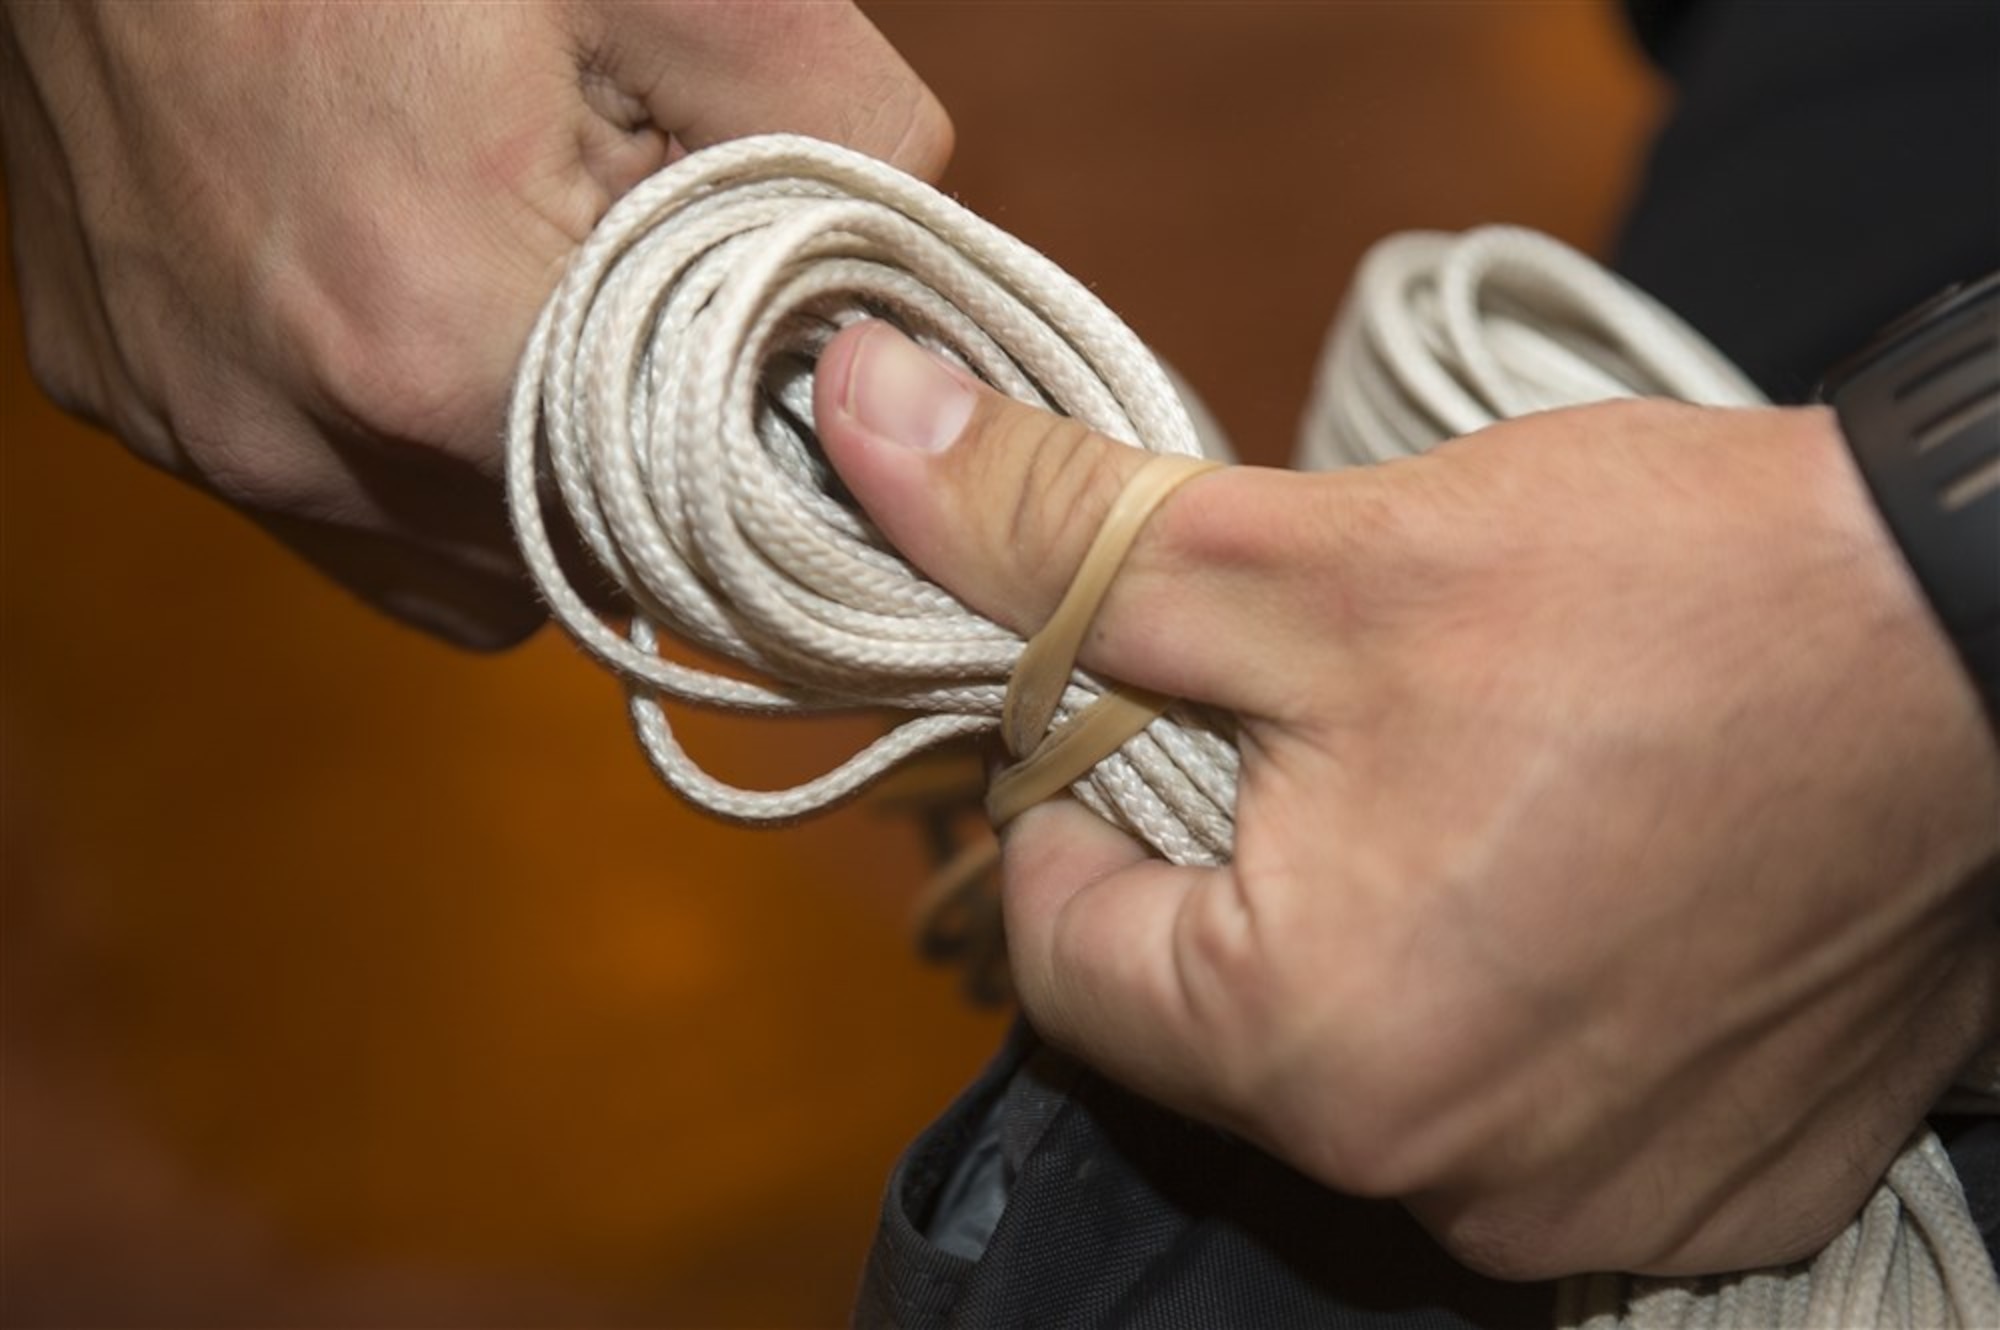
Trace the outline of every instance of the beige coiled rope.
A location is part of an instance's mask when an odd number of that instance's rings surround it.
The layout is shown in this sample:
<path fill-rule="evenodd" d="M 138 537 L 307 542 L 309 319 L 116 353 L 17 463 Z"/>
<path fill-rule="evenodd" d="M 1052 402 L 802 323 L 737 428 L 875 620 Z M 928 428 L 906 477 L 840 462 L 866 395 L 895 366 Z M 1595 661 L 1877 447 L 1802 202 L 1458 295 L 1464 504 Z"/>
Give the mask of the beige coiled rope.
<path fill-rule="evenodd" d="M 830 806 L 925 747 L 998 728 L 1024 642 L 972 612 L 912 569 L 845 503 L 810 434 L 812 363 L 835 330 L 863 317 L 886 317 L 1005 392 L 1157 453 L 1196 457 L 1201 450 L 1187 411 L 1158 362 L 1112 313 L 1047 259 L 925 186 L 873 160 L 812 140 L 779 135 L 710 148 L 668 168 L 620 201 L 575 257 L 533 334 L 517 383 L 508 436 L 509 498 L 522 551 L 554 615 L 587 650 L 625 681 L 640 742 L 662 779 L 701 809 L 743 822 L 787 821 Z M 1672 316 L 1555 243 L 1514 230 L 1399 239 L 1369 264 L 1329 353 L 1303 456 L 1317 466 L 1402 454 L 1521 410 L 1615 396 L 1667 395 L 1720 403 L 1757 400 L 1743 379 Z M 2000 1325 L 2000 1291 L 1941 1147 L 1927 1136 L 1905 1153 L 1862 1218 L 1811 1267 L 1682 1285 L 1604 1277 L 1569 1282 L 1561 1315 L 1567 1325 Z M 1071 785 L 1075 797 L 1176 864 L 1216 864 L 1229 856 L 1237 768 L 1226 720 L 1172 705 Z M 914 716 L 831 772 L 789 791 L 742 791 L 710 776 L 676 742 L 664 700 L 778 715 L 885 706 Z M 552 487 L 594 558 L 637 609 L 623 630 L 593 613 L 557 562 L 542 513 Z M 757 674 L 754 682 L 666 660 L 656 651 L 662 630 L 724 655 Z M 1078 671 L 1054 700 L 1056 732 L 1114 689 Z"/>
<path fill-rule="evenodd" d="M 1194 424 L 1158 362 L 1109 310 L 1047 259 L 922 184 L 870 159 L 803 138 L 780 136 L 732 143 L 694 155 L 639 186 L 612 211 L 579 252 L 534 332 L 517 384 L 509 437 L 509 496 L 522 549 L 554 614 L 590 652 L 628 681 L 638 736 L 661 778 L 700 808 L 738 821 L 781 822 L 830 806 L 924 747 L 997 728 L 1022 639 L 972 612 L 905 564 L 853 511 L 829 496 L 833 481 L 811 438 L 811 370 L 818 351 L 841 325 L 885 316 L 1010 394 L 1081 419 L 1102 432 L 1165 454 L 1200 455 Z M 1132 739 L 1073 788 L 1082 802 L 1178 863 L 1215 864 L 1229 852 L 1236 751 L 1212 725 L 1177 708 Z M 785 792 L 743 791 L 712 778 L 676 743 L 661 697 L 773 715 L 883 706 L 916 716 L 827 775 Z M 544 463 L 586 545 L 639 611 L 623 635 L 594 614 L 569 584 L 551 550 L 540 507 Z M 660 627 L 749 666 L 768 682 L 751 683 L 661 659 L 654 649 Z M 1059 725 L 1105 694 L 1106 685 L 1079 672 L 1057 704 Z"/>

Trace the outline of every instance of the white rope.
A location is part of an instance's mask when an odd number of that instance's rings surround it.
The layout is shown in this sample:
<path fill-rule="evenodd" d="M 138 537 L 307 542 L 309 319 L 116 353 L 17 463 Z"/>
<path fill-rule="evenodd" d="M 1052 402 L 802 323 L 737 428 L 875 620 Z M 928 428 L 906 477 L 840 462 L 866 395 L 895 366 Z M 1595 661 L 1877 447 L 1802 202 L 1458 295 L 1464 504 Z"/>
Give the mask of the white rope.
<path fill-rule="evenodd" d="M 723 817 L 759 823 L 791 819 L 828 807 L 924 747 L 995 728 L 1022 639 L 972 612 L 903 562 L 855 512 L 828 496 L 834 482 L 811 437 L 811 364 L 836 330 L 862 317 L 885 316 L 1011 395 L 1080 418 L 1107 435 L 1163 452 L 1199 455 L 1197 432 L 1161 365 L 1109 310 L 1047 259 L 921 183 L 868 158 L 802 138 L 781 136 L 732 143 L 694 155 L 633 190 L 604 220 L 575 259 L 534 333 L 517 385 L 508 443 L 510 503 L 525 557 L 554 614 L 585 648 L 628 681 L 638 737 L 663 780 L 694 804 Z M 1078 784 L 1077 797 L 1175 862 L 1216 864 L 1228 853 L 1236 752 L 1214 727 L 1177 709 Z M 743 791 L 711 777 L 678 745 L 661 698 L 781 715 L 880 706 L 917 715 L 827 775 L 788 791 Z M 557 564 L 541 514 L 544 464 L 592 554 L 639 610 L 623 635 L 591 612 Z M 747 666 L 765 681 L 756 684 L 660 658 L 659 627 Z M 1065 719 L 1104 690 L 1079 672 L 1057 716 Z"/>
<path fill-rule="evenodd" d="M 699 807 L 732 820 L 775 823 L 826 808 L 926 746 L 995 729 L 1022 639 L 971 612 L 908 565 L 846 504 L 810 433 L 812 363 L 835 331 L 862 317 L 885 317 L 1009 394 L 1155 452 L 1198 454 L 1198 434 L 1162 366 L 1109 310 L 1047 259 L 929 188 L 873 160 L 813 140 L 778 135 L 709 148 L 665 170 L 619 201 L 579 252 L 537 325 L 518 378 L 508 435 L 509 500 L 524 556 L 556 619 L 627 685 L 638 739 L 665 783 Z M 1738 372 L 1664 309 L 1545 236 L 1498 230 L 1394 238 L 1368 259 L 1329 351 L 1308 422 L 1302 460 L 1320 467 L 1405 455 L 1511 414 L 1615 396 L 1664 395 L 1723 405 L 1760 401 Z M 1905 1326 L 2000 1324 L 2000 1292 L 1940 1146 L 1926 1136 L 1902 1156 L 1857 1224 L 1806 1272 L 1759 1274 L 1689 1286 L 1600 1278 L 1565 1287 L 1565 1324 L 1731 1326 L 1848 1323 Z M 1224 862 L 1232 840 L 1237 764 L 1226 721 L 1176 707 L 1073 787 L 1080 801 L 1178 864 Z M 664 699 L 777 716 L 883 706 L 915 716 L 827 774 L 788 791 L 743 791 L 710 775 L 679 746 Z M 623 631 L 592 612 L 555 559 L 542 506 L 557 496 L 594 559 L 637 609 Z M 663 658 L 662 632 L 696 643 L 756 675 L 756 681 Z M 1057 716 L 1060 722 L 1104 692 L 1099 682 L 1078 671 Z"/>
<path fill-rule="evenodd" d="M 1443 441 L 1528 412 L 1618 398 L 1665 397 L 1714 406 L 1764 405 L 1758 390 L 1714 348 L 1662 305 L 1576 252 L 1539 232 L 1490 226 L 1460 235 L 1413 231 L 1382 240 L 1365 256 L 1323 356 L 1295 461 L 1301 469 L 1320 470 L 1410 456 Z"/>

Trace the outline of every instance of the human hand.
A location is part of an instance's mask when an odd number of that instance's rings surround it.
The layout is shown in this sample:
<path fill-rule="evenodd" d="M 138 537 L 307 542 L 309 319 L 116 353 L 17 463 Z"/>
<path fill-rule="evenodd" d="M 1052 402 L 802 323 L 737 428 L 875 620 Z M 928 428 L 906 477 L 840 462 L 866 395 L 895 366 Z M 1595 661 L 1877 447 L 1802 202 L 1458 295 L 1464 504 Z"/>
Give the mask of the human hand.
<path fill-rule="evenodd" d="M 14 248 L 34 374 L 54 398 L 109 428 L 144 458 L 237 505 L 317 565 L 381 608 L 466 645 L 501 646 L 533 630 L 542 614 L 518 565 L 500 497 L 500 445 L 509 382 L 534 318 L 569 253 L 616 197 L 678 153 L 745 134 L 786 128 L 846 143 L 931 176 L 950 154 L 950 125 L 933 96 L 851 4 L 543 3 L 504 5 L 10 3 L 0 26 L 0 103 Z"/>
<path fill-rule="evenodd" d="M 1234 862 L 1220 869 L 1171 868 L 1067 800 L 1025 813 L 1004 835 L 1008 938 L 1022 1004 L 1040 1032 L 1135 1088 L 1243 1134 L 1336 1189 L 1401 1198 L 1461 1261 L 1515 1279 L 1591 1270 L 1714 1272 L 1786 1261 L 1816 1250 L 1847 1223 L 1933 1101 L 1974 1051 L 2000 1036 L 2000 949 L 1990 864 L 2000 845 L 2000 759 L 1974 693 L 1853 475 L 1830 415 L 1818 410 L 1715 410 L 1654 402 L 1599 405 L 1510 421 L 1410 461 L 1321 477 L 1238 468 L 1194 479 L 1152 517 L 1098 614 L 1080 661 L 1101 674 L 1236 713 L 1242 754 Z M 836 338 L 818 368 L 817 430 L 840 475 L 898 549 L 977 609 L 1025 633 L 1051 613 L 1111 501 L 1145 456 L 931 368 L 879 324 Z"/>

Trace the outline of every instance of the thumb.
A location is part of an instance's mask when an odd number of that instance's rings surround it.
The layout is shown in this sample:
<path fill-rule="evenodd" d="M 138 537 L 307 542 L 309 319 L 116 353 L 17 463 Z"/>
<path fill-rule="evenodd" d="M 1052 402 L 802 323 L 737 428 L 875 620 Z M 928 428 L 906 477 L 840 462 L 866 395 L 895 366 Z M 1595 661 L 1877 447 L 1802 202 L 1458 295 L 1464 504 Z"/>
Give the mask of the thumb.
<path fill-rule="evenodd" d="M 1100 435 L 1079 422 L 1015 402 L 925 351 L 885 323 L 867 322 L 841 332 L 821 356 L 815 384 L 816 429 L 830 462 L 890 542 L 923 571 L 978 611 L 1026 636 L 1038 630 L 1055 610 L 1117 496 L 1150 455 Z M 1078 659 L 1092 670 L 1162 693 L 1237 709 L 1259 709 L 1245 678 L 1245 656 L 1266 654 L 1286 615 L 1268 623 L 1249 622 L 1245 595 L 1275 551 L 1249 551 L 1236 528 L 1259 506 L 1240 468 L 1198 477 L 1174 493 L 1147 521 L 1096 614 Z"/>
<path fill-rule="evenodd" d="M 1256 929 L 1249 929 L 1231 868 L 1174 868 L 1069 799 L 1030 807 L 1003 831 L 1004 902 L 1010 961 L 1022 1005 L 1040 1032 L 1134 1088 L 1200 1116 L 1235 1125 L 1248 1058 L 1264 1045 L 1245 1033 L 1257 1011 Z M 1114 500 L 1149 455 L 993 391 L 880 322 L 843 330 L 821 356 L 815 382 L 815 423 L 826 455 L 890 541 L 923 570 L 973 607 L 1024 634 L 1039 628 L 1057 605 Z M 1144 527 L 1098 612 L 1080 658 L 1093 669 L 1141 686 L 1236 709 L 1260 676 L 1295 695 L 1300 681 L 1284 677 L 1288 616 L 1260 609 L 1252 588 L 1270 582 L 1276 543 L 1263 534 L 1286 505 L 1305 502 L 1291 486 L 1305 478 L 1237 468 L 1198 477 L 1175 492 Z"/>

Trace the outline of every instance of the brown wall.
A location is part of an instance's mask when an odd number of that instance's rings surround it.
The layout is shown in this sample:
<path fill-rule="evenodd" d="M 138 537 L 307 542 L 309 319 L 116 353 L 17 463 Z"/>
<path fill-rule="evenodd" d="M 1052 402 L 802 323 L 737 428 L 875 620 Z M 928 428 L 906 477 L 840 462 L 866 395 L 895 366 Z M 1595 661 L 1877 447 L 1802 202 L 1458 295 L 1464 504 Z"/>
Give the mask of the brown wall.
<path fill-rule="evenodd" d="M 0 366 L 0 875 L 0 1169 L 0 1311 L 7 1325 L 828 1325 L 841 1321 L 882 1176 L 898 1147 L 981 1061 L 1002 1022 L 961 1008 L 949 980 L 907 959 L 901 914 L 922 863 L 908 830 L 862 807 L 786 832 L 750 833 L 705 823 L 654 786 L 626 733 L 615 689 L 551 635 L 499 660 L 463 657 L 372 618 L 223 510 L 147 471 L 43 403 L 27 378 L 9 289 Z M 1514 220 L 1601 245 L 1658 97 L 1599 4 L 880 4 L 868 8 L 955 112 L 961 147 L 948 186 L 1084 278 L 1199 385 L 1253 460 L 1282 458 L 1323 327 L 1364 244 L 1389 229 Z M 774 781 L 821 766 L 857 733 L 697 718 L 690 741 L 741 779 Z"/>

